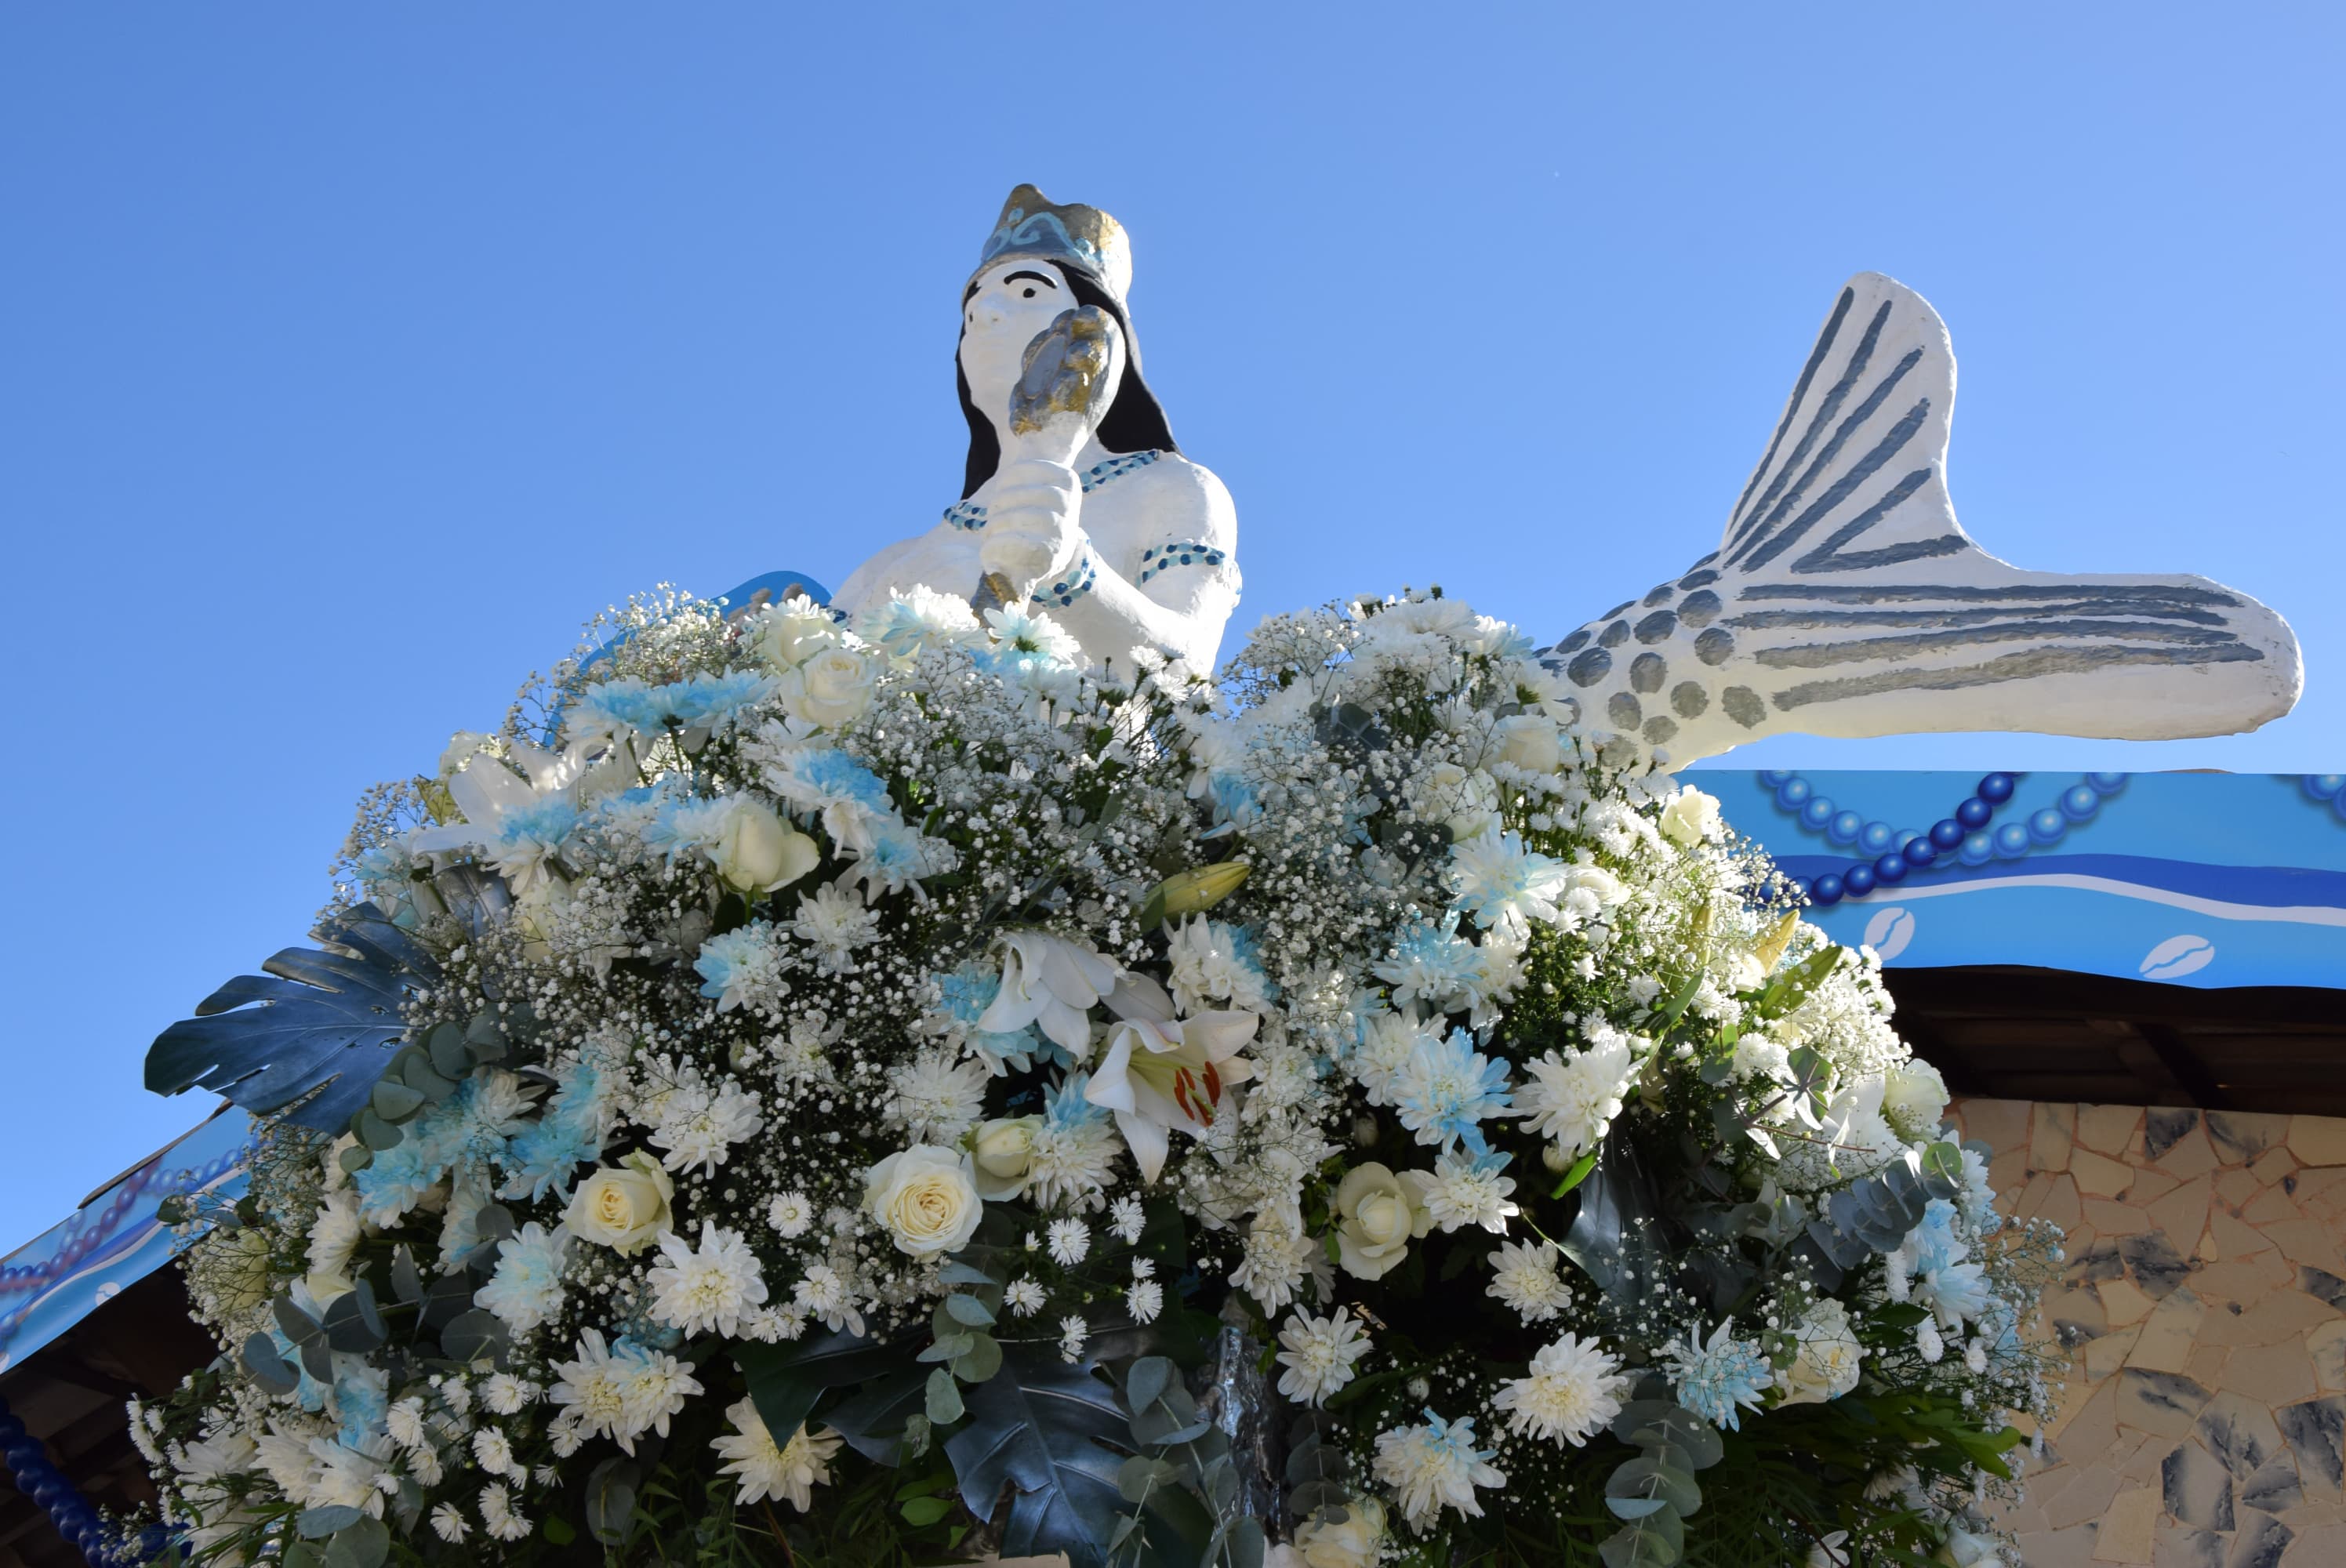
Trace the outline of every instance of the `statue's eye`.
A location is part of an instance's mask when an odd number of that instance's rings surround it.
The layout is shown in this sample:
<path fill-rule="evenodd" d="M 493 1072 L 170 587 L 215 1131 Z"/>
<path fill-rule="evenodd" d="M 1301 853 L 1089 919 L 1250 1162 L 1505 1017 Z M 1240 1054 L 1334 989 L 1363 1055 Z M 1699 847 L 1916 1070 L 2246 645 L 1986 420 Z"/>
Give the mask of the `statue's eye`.
<path fill-rule="evenodd" d="M 1025 288 L 1023 291 L 1023 297 L 1030 299 L 1035 297 L 1035 290 L 1032 286 Z"/>

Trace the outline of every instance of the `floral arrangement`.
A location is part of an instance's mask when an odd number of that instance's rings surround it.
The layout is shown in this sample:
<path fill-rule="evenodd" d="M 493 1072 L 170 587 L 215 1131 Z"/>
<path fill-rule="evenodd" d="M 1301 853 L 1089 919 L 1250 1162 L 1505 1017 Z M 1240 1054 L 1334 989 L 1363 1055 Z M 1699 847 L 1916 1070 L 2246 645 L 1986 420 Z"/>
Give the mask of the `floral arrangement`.
<path fill-rule="evenodd" d="M 249 1196 L 184 1213 L 191 1295 L 224 1356 L 131 1422 L 190 1554 L 218 1561 L 913 1563 L 1059 1550 L 1078 1564 L 1573 1563 L 1994 1561 L 1980 1506 L 2012 1485 L 2023 1423 L 2047 1410 L 2041 1353 L 2022 1339 L 2059 1237 L 1996 1215 L 1982 1156 L 1943 1129 L 1944 1085 L 1898 1041 L 1874 962 L 1800 923 L 1801 893 L 1719 821 L 1715 801 L 1590 728 L 1523 636 L 1436 591 L 1269 619 L 1219 677 L 1146 654 L 1091 670 L 1050 620 L 915 592 L 849 627 L 803 598 L 738 611 L 671 595 L 617 610 L 492 734 L 460 734 L 434 774 L 368 796 L 314 951 L 284 953 L 158 1040 L 150 1084 L 210 1083 L 270 1116 Z"/>

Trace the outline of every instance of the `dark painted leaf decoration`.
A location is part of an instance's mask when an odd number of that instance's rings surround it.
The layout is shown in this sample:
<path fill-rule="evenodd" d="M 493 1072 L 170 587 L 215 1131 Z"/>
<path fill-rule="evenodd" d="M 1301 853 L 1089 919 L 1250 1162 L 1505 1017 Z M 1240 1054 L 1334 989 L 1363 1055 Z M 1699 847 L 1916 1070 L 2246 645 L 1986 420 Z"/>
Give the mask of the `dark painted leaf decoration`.
<path fill-rule="evenodd" d="M 970 1424 L 945 1443 L 964 1502 L 981 1519 L 991 1519 L 1006 1484 L 1012 1490 L 1000 1553 L 1011 1558 L 1066 1552 L 1075 1568 L 1106 1568 L 1109 1534 L 1123 1506 L 1118 1479 L 1125 1454 L 1102 1444 L 1129 1444 L 1127 1417 L 1113 1387 L 1093 1375 L 1092 1356 L 1068 1365 L 1047 1347 L 1038 1356 L 1022 1346 L 1008 1354 L 998 1376 L 966 1391 Z"/>
<path fill-rule="evenodd" d="M 263 964 L 264 974 L 233 978 L 199 1005 L 194 1017 L 173 1024 L 155 1039 L 147 1057 L 145 1081 L 149 1091 L 170 1095 L 198 1085 L 215 1090 L 253 1115 L 271 1115 L 315 1091 L 288 1119 L 322 1131 L 341 1132 L 362 1106 L 399 1048 L 404 1029 L 400 1007 L 440 972 L 430 953 L 371 904 L 361 904 L 319 934 L 332 949 L 289 948 Z"/>
<path fill-rule="evenodd" d="M 903 1366 L 907 1345 L 889 1346 L 840 1329 L 821 1336 L 770 1345 L 754 1341 L 738 1341 L 730 1348 L 760 1416 L 778 1442 L 787 1442 L 828 1389 L 877 1383 Z"/>

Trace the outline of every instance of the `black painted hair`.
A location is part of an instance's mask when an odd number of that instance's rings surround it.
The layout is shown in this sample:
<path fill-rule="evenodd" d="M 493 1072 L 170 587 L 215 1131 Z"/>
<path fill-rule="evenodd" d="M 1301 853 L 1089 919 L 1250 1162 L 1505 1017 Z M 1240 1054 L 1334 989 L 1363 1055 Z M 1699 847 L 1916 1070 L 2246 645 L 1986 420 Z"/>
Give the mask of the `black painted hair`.
<path fill-rule="evenodd" d="M 1078 303 L 1096 306 L 1112 315 L 1124 333 L 1127 351 L 1126 363 L 1113 401 L 1096 429 L 1096 437 L 1107 451 L 1119 453 L 1151 450 L 1178 452 L 1162 410 L 1140 373 L 1129 321 L 1123 308 L 1087 273 L 1070 265 L 1057 268 Z M 994 422 L 976 408 L 959 360 L 957 338 L 955 354 L 957 392 L 970 432 L 963 499 L 966 499 L 995 473 L 1002 458 Z"/>

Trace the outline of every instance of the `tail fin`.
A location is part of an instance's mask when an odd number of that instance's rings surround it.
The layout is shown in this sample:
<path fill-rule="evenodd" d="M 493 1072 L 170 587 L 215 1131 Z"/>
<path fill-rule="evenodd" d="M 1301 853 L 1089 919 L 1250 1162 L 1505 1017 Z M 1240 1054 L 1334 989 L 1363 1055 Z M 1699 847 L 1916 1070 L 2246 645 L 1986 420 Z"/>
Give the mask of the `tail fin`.
<path fill-rule="evenodd" d="M 1681 763 L 1767 734 L 1797 730 L 1849 738 L 1939 730 L 2025 730 L 2116 738 L 2169 738 L 2250 729 L 2290 710 L 2302 684 L 2295 637 L 2280 616 L 2249 596 L 2198 576 L 2076 576 L 2019 570 L 1978 548 L 1955 521 L 1944 475 L 1955 367 L 1945 326 L 1921 296 L 1881 274 L 1863 273 L 1840 292 L 1767 448 L 1730 513 L 1718 550 L 1680 578 L 1583 627 L 1548 651 L 1547 661 L 1580 690 L 1585 718 L 1663 746 Z"/>

